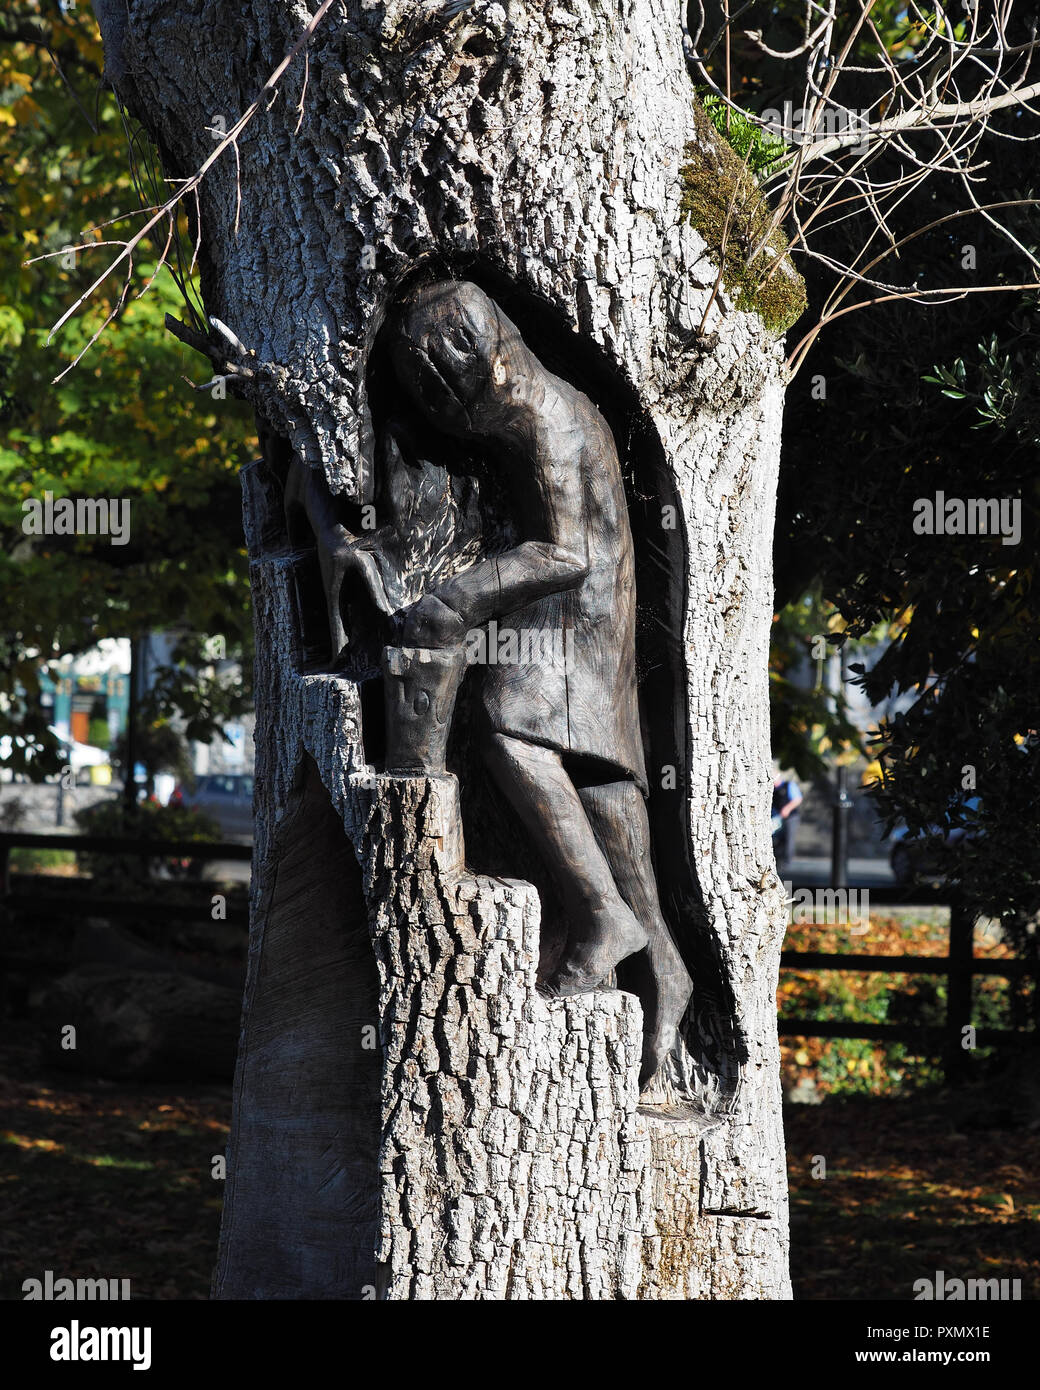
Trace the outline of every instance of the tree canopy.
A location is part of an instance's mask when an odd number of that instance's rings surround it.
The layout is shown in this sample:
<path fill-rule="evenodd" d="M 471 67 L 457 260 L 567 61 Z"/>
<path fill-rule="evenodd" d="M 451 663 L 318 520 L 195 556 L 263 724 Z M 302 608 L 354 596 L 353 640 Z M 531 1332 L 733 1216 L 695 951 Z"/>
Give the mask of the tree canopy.
<path fill-rule="evenodd" d="M 945 857 L 948 870 L 978 909 L 1020 919 L 1040 909 L 1035 847 L 1040 837 L 1036 687 L 1040 674 L 1040 618 L 1034 602 L 1040 437 L 1036 366 L 1040 337 L 1040 299 L 1035 291 L 959 297 L 941 308 L 896 301 L 848 317 L 832 336 L 822 335 L 789 390 L 776 544 L 777 595 L 787 631 L 801 623 L 808 604 L 821 613 L 836 643 L 874 634 L 884 639 L 872 658 L 850 657 L 849 666 L 876 707 L 898 694 L 914 697 L 904 712 L 883 721 L 870 753 L 881 762 L 876 804 L 888 820 L 904 819 L 912 830 L 969 828 L 969 837 Z M 978 218 L 973 225 L 936 229 L 918 241 L 913 267 L 921 283 L 968 286 L 978 281 L 1016 283 L 1019 257 L 1008 239 Z M 1007 219 L 1011 232 L 1033 253 L 1040 244 L 1040 221 L 1035 204 L 1037 166 L 1002 163 L 991 147 L 987 196 L 1022 204 Z M 946 526 L 930 517 L 937 507 L 971 502 L 1004 505 L 1009 535 L 970 533 L 970 511 L 959 534 L 955 507 Z M 932 191 L 935 216 L 948 206 L 942 186 Z"/>
<path fill-rule="evenodd" d="M 43 0 L 20 0 L 0 17 L 0 124 L 5 132 L 3 189 L 0 198 L 0 458 L 0 582 L 8 615 L 0 653 L 0 733 L 13 737 L 10 766 L 36 776 L 55 770 L 60 758 L 37 701 L 40 665 L 62 654 L 77 654 L 107 636 L 135 637 L 160 629 L 180 634 L 174 665 L 164 673 L 143 717 L 156 722 L 183 715 L 189 736 L 210 738 L 249 692 L 206 673 L 205 639 L 221 635 L 228 656 L 242 655 L 247 672 L 252 635 L 236 469 L 253 454 L 253 421 L 241 403 L 192 389 L 183 378 L 198 375 L 198 359 L 163 329 L 165 312 L 184 312 L 183 277 L 165 268 L 148 284 L 158 256 L 149 249 L 126 290 L 118 280 L 106 282 L 49 345 L 49 329 L 105 267 L 113 218 L 124 229 L 139 207 L 154 202 L 162 181 L 150 148 L 101 85 L 102 51 L 93 17 Z M 129 499 L 132 523 L 128 543 L 116 546 L 105 536 L 25 535 L 23 502 L 52 496 Z M 113 312 L 115 320 L 74 370 L 53 381 Z"/>

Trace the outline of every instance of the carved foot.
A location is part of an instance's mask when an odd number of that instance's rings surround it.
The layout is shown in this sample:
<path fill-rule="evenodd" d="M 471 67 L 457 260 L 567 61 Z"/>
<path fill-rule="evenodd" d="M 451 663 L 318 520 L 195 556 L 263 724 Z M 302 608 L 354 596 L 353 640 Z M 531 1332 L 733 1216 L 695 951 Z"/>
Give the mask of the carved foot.
<path fill-rule="evenodd" d="M 601 910 L 591 915 L 588 938 L 581 941 L 569 941 L 562 959 L 546 983 L 546 992 L 559 997 L 590 991 L 605 984 L 618 964 L 645 947 L 648 942 L 647 934 L 631 911 L 621 903 L 618 908 Z"/>
<path fill-rule="evenodd" d="M 643 1048 L 640 1075 L 640 1090 L 645 1089 L 679 1043 L 678 1027 L 693 992 L 693 982 L 671 938 L 659 932 L 652 937 L 646 953 L 646 977 L 642 987 L 637 990 L 644 1012 Z"/>

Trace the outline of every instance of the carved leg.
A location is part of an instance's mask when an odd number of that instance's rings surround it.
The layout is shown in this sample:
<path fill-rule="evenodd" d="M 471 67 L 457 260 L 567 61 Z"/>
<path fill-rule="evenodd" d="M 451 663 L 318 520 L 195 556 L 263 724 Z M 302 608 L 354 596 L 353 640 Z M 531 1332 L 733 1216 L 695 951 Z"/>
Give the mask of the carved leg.
<path fill-rule="evenodd" d="M 330 549 L 319 536 L 317 547 L 323 589 L 327 605 L 331 645 L 331 668 L 335 667 L 347 641 L 347 637 L 342 615 L 340 600 L 347 568 L 347 558 L 341 553 Z"/>
<path fill-rule="evenodd" d="M 578 993 L 597 988 L 618 963 L 647 945 L 647 932 L 617 890 L 610 866 L 596 839 L 578 791 L 555 751 L 493 732 L 488 739 L 487 756 L 490 769 L 538 847 L 560 891 L 569 924 L 567 948 L 547 987 L 559 996 Z"/>
<path fill-rule="evenodd" d="M 623 986 L 632 988 L 642 1003 L 644 1015 L 643 1053 L 640 1083 L 644 1089 L 676 1044 L 678 1026 L 692 994 L 692 982 L 662 915 L 652 861 L 649 825 L 644 797 L 635 782 L 623 781 L 579 787 L 579 794 L 618 889 L 644 928 L 648 939 L 645 954 L 627 964 Z"/>

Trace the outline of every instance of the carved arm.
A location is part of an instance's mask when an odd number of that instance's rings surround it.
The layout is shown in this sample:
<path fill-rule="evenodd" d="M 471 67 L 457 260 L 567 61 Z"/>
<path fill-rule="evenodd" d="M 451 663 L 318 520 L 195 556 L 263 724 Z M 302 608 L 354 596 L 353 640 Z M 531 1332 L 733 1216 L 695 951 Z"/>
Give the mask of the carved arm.
<path fill-rule="evenodd" d="M 548 595 L 577 587 L 588 575 L 590 566 L 586 546 L 580 552 L 562 545 L 538 541 L 527 541 L 501 555 L 490 557 L 449 580 L 434 591 L 436 597 L 459 615 L 468 626 L 480 625 L 492 618 L 502 616 Z"/>

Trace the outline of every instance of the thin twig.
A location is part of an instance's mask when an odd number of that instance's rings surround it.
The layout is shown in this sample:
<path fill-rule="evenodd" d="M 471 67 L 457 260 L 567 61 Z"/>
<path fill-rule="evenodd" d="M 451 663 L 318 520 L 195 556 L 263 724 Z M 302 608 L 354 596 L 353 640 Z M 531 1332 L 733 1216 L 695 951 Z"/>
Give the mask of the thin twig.
<path fill-rule="evenodd" d="M 229 145 L 237 147 L 237 141 L 258 110 L 264 99 L 275 91 L 278 82 L 299 51 L 309 42 L 317 26 L 336 0 L 323 0 L 321 5 L 289 52 L 272 72 L 257 97 L 193 175 L 182 182 L 179 191 L 170 197 L 125 245 L 123 250 L 107 268 L 58 320 L 51 329 L 47 339 L 49 344 L 55 335 L 124 261 L 131 263 L 134 249 L 163 217 L 171 214 L 187 193 L 196 189 L 209 170 Z M 74 368 L 112 320 L 125 298 L 125 288 L 119 306 L 110 314 L 102 328 L 53 381 L 58 382 Z"/>

